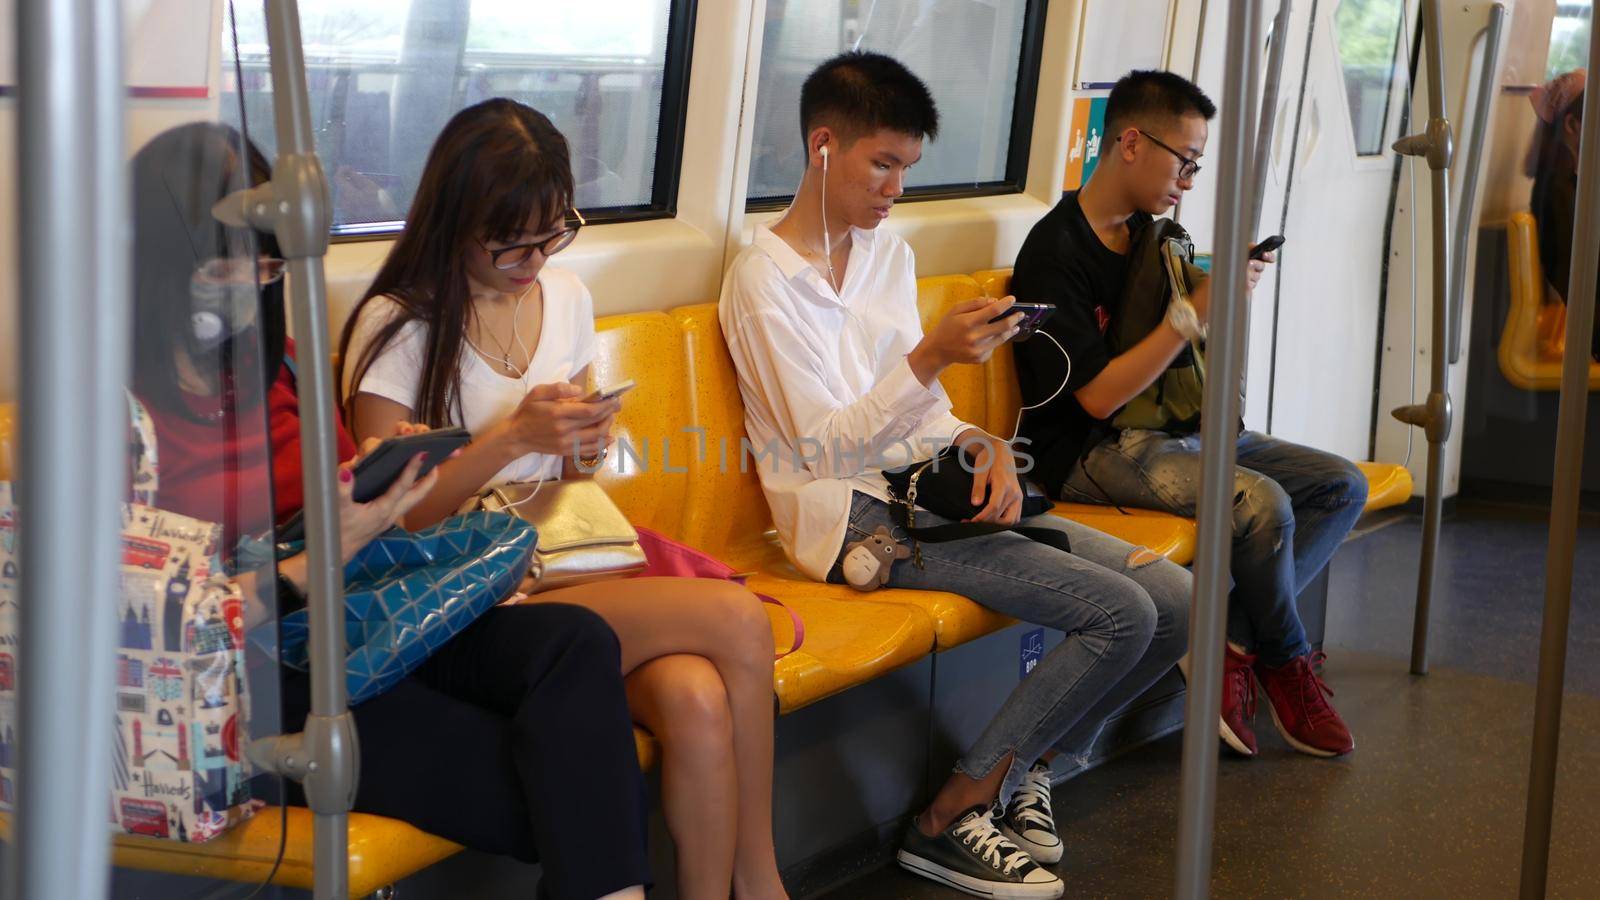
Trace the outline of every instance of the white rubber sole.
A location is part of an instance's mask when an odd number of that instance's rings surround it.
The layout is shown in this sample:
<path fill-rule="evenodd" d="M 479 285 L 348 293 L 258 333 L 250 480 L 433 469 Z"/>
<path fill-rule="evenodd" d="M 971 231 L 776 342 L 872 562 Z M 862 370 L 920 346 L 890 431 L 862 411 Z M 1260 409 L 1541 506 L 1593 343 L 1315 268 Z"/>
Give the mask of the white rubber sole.
<path fill-rule="evenodd" d="M 1030 840 L 1011 829 L 1008 825 L 1001 823 L 998 828 L 1006 837 L 1025 851 L 1037 863 L 1048 865 L 1054 865 L 1060 862 L 1064 854 L 1064 843 L 1059 842 L 1052 846 L 1042 845 Z"/>
<path fill-rule="evenodd" d="M 1267 704 L 1274 725 L 1279 734 L 1290 747 L 1298 752 L 1320 758 L 1329 758 L 1344 754 L 1312 747 L 1294 738 L 1282 724 L 1270 702 Z M 1354 742 L 1352 738 L 1352 747 L 1350 752 L 1354 751 Z"/>
<path fill-rule="evenodd" d="M 1058 877 L 1049 882 L 1024 884 L 984 881 L 953 871 L 901 849 L 898 854 L 898 861 L 903 868 L 934 881 L 975 896 L 1002 898 L 1022 898 L 1028 900 L 1035 898 L 1060 898 L 1064 892 L 1064 883 Z"/>
<path fill-rule="evenodd" d="M 1219 717 L 1219 736 L 1228 747 L 1240 755 L 1247 757 L 1253 757 L 1257 754 L 1250 750 L 1231 730 L 1228 726 L 1226 720 Z"/>

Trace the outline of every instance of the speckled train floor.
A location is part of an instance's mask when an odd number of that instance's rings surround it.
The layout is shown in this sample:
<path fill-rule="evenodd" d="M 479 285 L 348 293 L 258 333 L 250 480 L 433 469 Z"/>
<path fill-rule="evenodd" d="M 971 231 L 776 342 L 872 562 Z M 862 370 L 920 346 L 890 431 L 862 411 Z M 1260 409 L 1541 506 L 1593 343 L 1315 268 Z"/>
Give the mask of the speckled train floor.
<path fill-rule="evenodd" d="M 1545 513 L 1465 504 L 1446 522 L 1432 635 L 1431 674 L 1418 679 L 1407 672 L 1420 526 L 1417 516 L 1400 516 L 1345 545 L 1333 564 L 1325 677 L 1358 742 L 1355 753 L 1337 761 L 1295 755 L 1277 736 L 1263 707 L 1256 723 L 1264 752 L 1253 761 L 1222 754 L 1219 772 L 1213 897 L 1511 898 L 1517 891 L 1543 591 Z M 1058 787 L 1054 804 L 1068 847 L 1058 868 L 1069 897 L 1163 897 L 1172 893 L 1181 736 L 1175 735 Z M 1553 897 L 1600 898 L 1600 529 L 1587 520 L 1578 548 L 1549 894 Z M 959 896 L 888 866 L 828 893 L 828 900 Z"/>

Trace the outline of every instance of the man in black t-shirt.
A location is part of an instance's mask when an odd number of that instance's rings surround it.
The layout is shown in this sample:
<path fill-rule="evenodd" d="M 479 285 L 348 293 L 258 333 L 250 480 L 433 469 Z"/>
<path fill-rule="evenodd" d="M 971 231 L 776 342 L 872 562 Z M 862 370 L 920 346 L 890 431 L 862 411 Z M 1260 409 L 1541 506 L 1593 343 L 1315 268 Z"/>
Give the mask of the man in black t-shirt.
<path fill-rule="evenodd" d="M 1208 281 L 1189 292 L 1190 304 L 1169 303 L 1166 318 L 1147 335 L 1119 353 L 1107 341 L 1107 327 L 1116 319 L 1130 275 L 1129 250 L 1138 231 L 1172 208 L 1195 181 L 1215 107 L 1195 85 L 1171 72 L 1133 72 L 1118 82 L 1107 101 L 1103 152 L 1087 185 L 1068 195 L 1032 229 L 1016 260 L 1012 291 L 1018 301 L 1056 303 L 1058 311 L 1035 338 L 1015 346 L 1014 355 L 1025 408 L 1021 431 L 1036 462 L 1034 476 L 1064 500 L 1158 509 L 1194 517 L 1200 482 L 1199 427 L 1164 432 L 1113 426 L 1117 414 L 1174 366 L 1188 364 L 1188 349 L 1203 350 L 1201 331 L 1211 297 Z M 1257 679 L 1266 691 L 1278 729 L 1293 748 L 1319 757 L 1348 753 L 1354 745 L 1348 729 L 1329 703 L 1294 600 L 1324 566 L 1363 510 L 1367 483 L 1357 467 L 1340 457 L 1246 430 L 1238 437 L 1230 604 L 1221 733 L 1228 746 L 1249 757 L 1257 751 L 1252 727 Z M 1252 260 L 1247 277 L 1252 290 L 1266 264 Z"/>

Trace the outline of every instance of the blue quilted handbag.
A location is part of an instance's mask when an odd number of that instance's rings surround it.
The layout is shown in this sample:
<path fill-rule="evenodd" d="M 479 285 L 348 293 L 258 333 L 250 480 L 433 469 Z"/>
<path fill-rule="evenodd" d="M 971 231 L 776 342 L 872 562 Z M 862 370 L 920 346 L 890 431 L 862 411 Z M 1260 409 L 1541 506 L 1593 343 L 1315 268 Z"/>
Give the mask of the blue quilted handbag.
<path fill-rule="evenodd" d="M 509 514 L 480 511 L 457 515 L 416 533 L 394 528 L 366 545 L 345 568 L 345 609 L 346 675 L 349 704 L 354 705 L 383 693 L 421 665 L 432 653 L 513 591 L 528 571 L 538 534 L 532 524 Z M 282 663 L 303 671 L 308 669 L 308 615 L 304 608 L 283 616 L 280 627 Z"/>

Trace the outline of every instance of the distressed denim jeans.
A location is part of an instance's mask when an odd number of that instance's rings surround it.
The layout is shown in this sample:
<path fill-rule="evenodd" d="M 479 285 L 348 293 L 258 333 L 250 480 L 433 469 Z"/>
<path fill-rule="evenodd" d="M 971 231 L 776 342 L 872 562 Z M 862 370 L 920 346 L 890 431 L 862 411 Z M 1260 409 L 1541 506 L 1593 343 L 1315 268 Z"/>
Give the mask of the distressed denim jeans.
<path fill-rule="evenodd" d="M 1025 520 L 1022 524 L 1066 532 L 1072 553 L 1009 532 L 921 546 L 922 568 L 912 558 L 893 562 L 889 587 L 955 592 L 1004 615 L 1062 631 L 1066 635 L 1014 689 L 956 768 L 976 780 L 988 776 L 1008 754 L 1014 754 L 998 796 L 1007 803 L 1032 763 L 1052 747 L 1078 759 L 1087 753 L 1105 720 L 1143 692 L 1175 665 L 1186 649 L 1192 581 L 1188 571 L 1151 552 L 1079 524 L 1046 514 Z M 887 503 L 858 492 L 853 496 L 845 547 L 886 525 L 899 542 L 910 545 Z M 917 526 L 947 524 L 948 520 L 919 509 Z M 837 561 L 828 581 L 844 584 Z"/>
<path fill-rule="evenodd" d="M 1229 601 L 1228 638 L 1260 656 L 1265 665 L 1278 666 L 1310 651 L 1295 599 L 1322 570 L 1363 511 L 1367 492 L 1367 480 L 1353 463 L 1333 454 L 1248 431 L 1238 437 L 1233 516 L 1232 588 Z M 1061 493 L 1063 500 L 1164 510 L 1185 517 L 1194 517 L 1200 486 L 1200 436 L 1176 437 L 1159 431 L 1129 430 L 1094 447 L 1071 471 Z"/>

